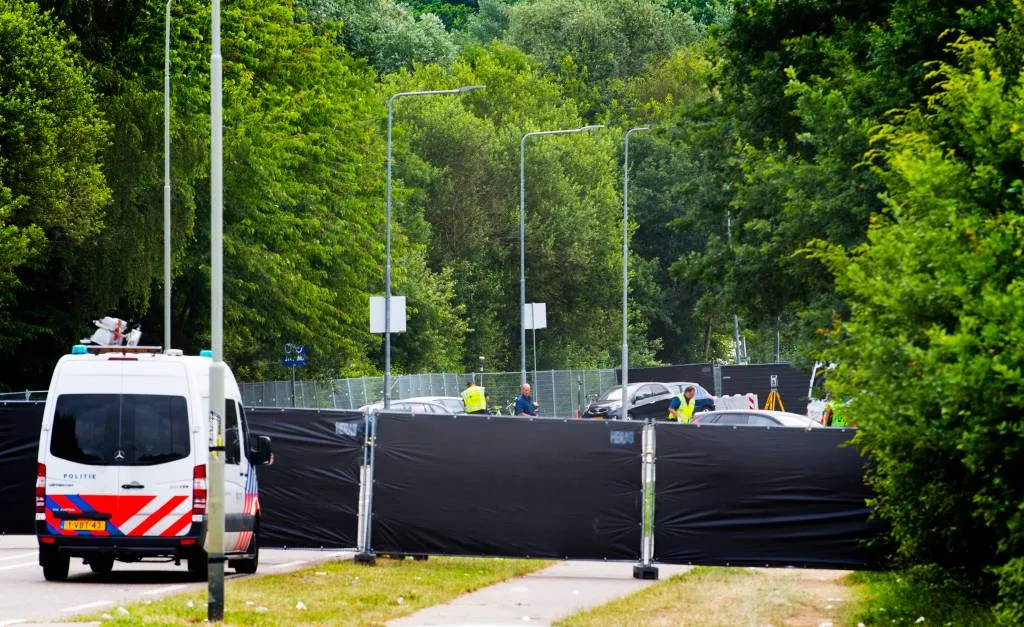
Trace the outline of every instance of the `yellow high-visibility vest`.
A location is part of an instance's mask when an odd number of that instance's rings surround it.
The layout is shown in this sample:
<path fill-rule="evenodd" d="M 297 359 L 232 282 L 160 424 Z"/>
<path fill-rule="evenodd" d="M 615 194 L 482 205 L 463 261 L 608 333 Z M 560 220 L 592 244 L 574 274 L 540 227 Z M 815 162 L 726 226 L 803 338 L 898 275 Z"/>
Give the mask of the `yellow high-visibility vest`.
<path fill-rule="evenodd" d="M 679 422 L 690 423 L 695 412 L 695 397 L 688 400 L 685 397 L 685 391 L 675 396 L 680 400 L 680 405 L 678 409 L 676 409 L 676 415 L 681 414 L 682 418 Z M 670 410 L 668 418 L 670 420 L 675 420 L 676 418 Z"/>
<path fill-rule="evenodd" d="M 483 387 L 477 385 L 473 385 L 465 389 L 461 394 L 465 407 L 465 411 L 469 413 L 486 410 L 486 402 L 485 391 Z"/>

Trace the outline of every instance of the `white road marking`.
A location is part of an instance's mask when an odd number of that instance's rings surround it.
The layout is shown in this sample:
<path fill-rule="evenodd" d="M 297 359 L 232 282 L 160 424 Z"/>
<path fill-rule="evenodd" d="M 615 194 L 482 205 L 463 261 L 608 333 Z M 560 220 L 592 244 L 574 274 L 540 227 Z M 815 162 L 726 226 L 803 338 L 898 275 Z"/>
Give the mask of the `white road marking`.
<path fill-rule="evenodd" d="M 0 622 L 0 627 L 6 627 L 11 625 L 15 625 L 25 623 L 29 621 L 26 619 L 14 619 L 3 622 Z"/>
<path fill-rule="evenodd" d="M 106 605 L 112 604 L 112 601 L 103 600 L 75 606 L 64 608 L 60 611 L 70 613 L 79 612 L 83 610 L 100 607 Z"/>
<path fill-rule="evenodd" d="M 156 589 L 146 591 L 141 593 L 143 595 L 157 595 L 187 588 L 188 586 L 184 584 L 178 584 L 176 585 L 172 585 Z"/>
<path fill-rule="evenodd" d="M 304 561 L 296 561 L 280 564 L 268 565 L 268 568 L 273 568 L 277 569 L 293 567 L 300 566 L 308 562 Z"/>
<path fill-rule="evenodd" d="M 36 560 L 31 562 L 26 562 L 18 564 L 8 565 L 4 566 L 0 566 L 0 571 L 10 570 L 12 569 L 28 567 L 37 565 Z"/>
<path fill-rule="evenodd" d="M 0 561 L 6 561 L 28 557 L 37 555 L 36 552 L 28 552 L 24 553 L 20 553 L 13 555 L 4 557 L 0 557 Z"/>

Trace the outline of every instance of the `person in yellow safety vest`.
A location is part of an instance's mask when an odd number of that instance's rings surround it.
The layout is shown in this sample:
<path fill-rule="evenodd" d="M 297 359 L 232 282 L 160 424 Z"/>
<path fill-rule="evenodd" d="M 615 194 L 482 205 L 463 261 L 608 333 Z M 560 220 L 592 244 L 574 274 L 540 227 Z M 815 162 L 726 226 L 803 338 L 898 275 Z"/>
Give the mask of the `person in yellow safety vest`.
<path fill-rule="evenodd" d="M 485 413 L 487 407 L 485 389 L 477 385 L 470 379 L 461 395 L 465 408 L 467 414 Z"/>
<path fill-rule="evenodd" d="M 695 409 L 695 388 L 689 385 L 682 393 L 675 396 L 670 403 L 668 411 L 668 420 L 684 423 L 691 423 Z"/>
<path fill-rule="evenodd" d="M 845 401 L 834 401 L 829 402 L 826 408 L 824 417 L 822 421 L 825 426 L 840 427 L 847 427 L 856 426 L 849 421 L 846 410 Z"/>

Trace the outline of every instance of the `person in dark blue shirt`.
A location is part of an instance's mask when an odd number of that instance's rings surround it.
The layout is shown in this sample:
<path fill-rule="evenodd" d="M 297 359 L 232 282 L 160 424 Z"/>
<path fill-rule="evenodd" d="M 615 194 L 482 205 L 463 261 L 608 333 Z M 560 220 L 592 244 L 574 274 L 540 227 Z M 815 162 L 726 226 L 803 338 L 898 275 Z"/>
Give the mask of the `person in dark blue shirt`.
<path fill-rule="evenodd" d="M 532 400 L 531 393 L 531 386 L 527 383 L 521 384 L 521 395 L 516 399 L 514 415 L 519 416 L 536 416 L 538 405 Z"/>

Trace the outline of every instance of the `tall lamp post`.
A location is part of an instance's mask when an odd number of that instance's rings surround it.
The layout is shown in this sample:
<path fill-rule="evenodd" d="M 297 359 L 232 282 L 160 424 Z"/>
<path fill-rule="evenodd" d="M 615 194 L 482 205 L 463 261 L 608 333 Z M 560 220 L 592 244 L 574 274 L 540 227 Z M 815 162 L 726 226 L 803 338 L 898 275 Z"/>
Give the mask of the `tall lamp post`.
<path fill-rule="evenodd" d="M 170 37 L 170 11 L 173 0 L 168 0 L 166 7 L 165 34 L 164 102 L 164 142 L 165 154 L 164 165 L 165 183 L 163 193 L 164 221 L 164 349 L 171 349 L 171 198 L 170 165 L 170 86 L 169 63 Z"/>
<path fill-rule="evenodd" d="M 384 409 L 390 408 L 391 390 L 391 342 L 390 338 L 391 328 L 391 217 L 392 213 L 391 188 L 392 144 L 392 126 L 394 101 L 401 97 L 460 94 L 466 92 L 485 88 L 481 85 L 475 85 L 446 90 L 404 92 L 396 93 L 389 98 L 388 103 L 387 151 L 386 166 L 386 256 L 385 279 L 385 362 L 384 385 Z"/>
<path fill-rule="evenodd" d="M 525 289 L 525 158 L 525 144 L 527 139 L 532 136 L 577 134 L 592 130 L 603 128 L 604 125 L 590 125 L 572 129 L 529 132 L 522 137 L 520 148 L 520 210 L 519 221 L 520 231 L 519 235 L 520 243 L 520 313 L 521 323 L 520 327 L 521 345 L 521 383 L 526 383 L 526 329 L 525 310 L 526 306 Z"/>
<path fill-rule="evenodd" d="M 628 245 L 629 238 L 628 223 L 629 158 L 629 141 L 631 133 L 650 130 L 650 125 L 628 129 L 625 135 L 624 149 L 623 236 L 623 287 L 622 322 L 622 420 L 628 419 L 630 404 L 628 393 L 629 378 L 628 373 L 629 364 L 628 355 Z"/>
<path fill-rule="evenodd" d="M 212 0 L 211 49 L 211 155 L 210 170 L 211 192 L 211 336 L 212 362 L 210 370 L 210 392 L 209 409 L 212 426 L 208 470 L 209 496 L 207 552 L 208 556 L 208 621 L 222 622 L 224 614 L 224 535 L 225 527 L 224 504 L 224 438 L 225 398 L 223 351 L 223 163 L 222 74 L 220 0 Z"/>

